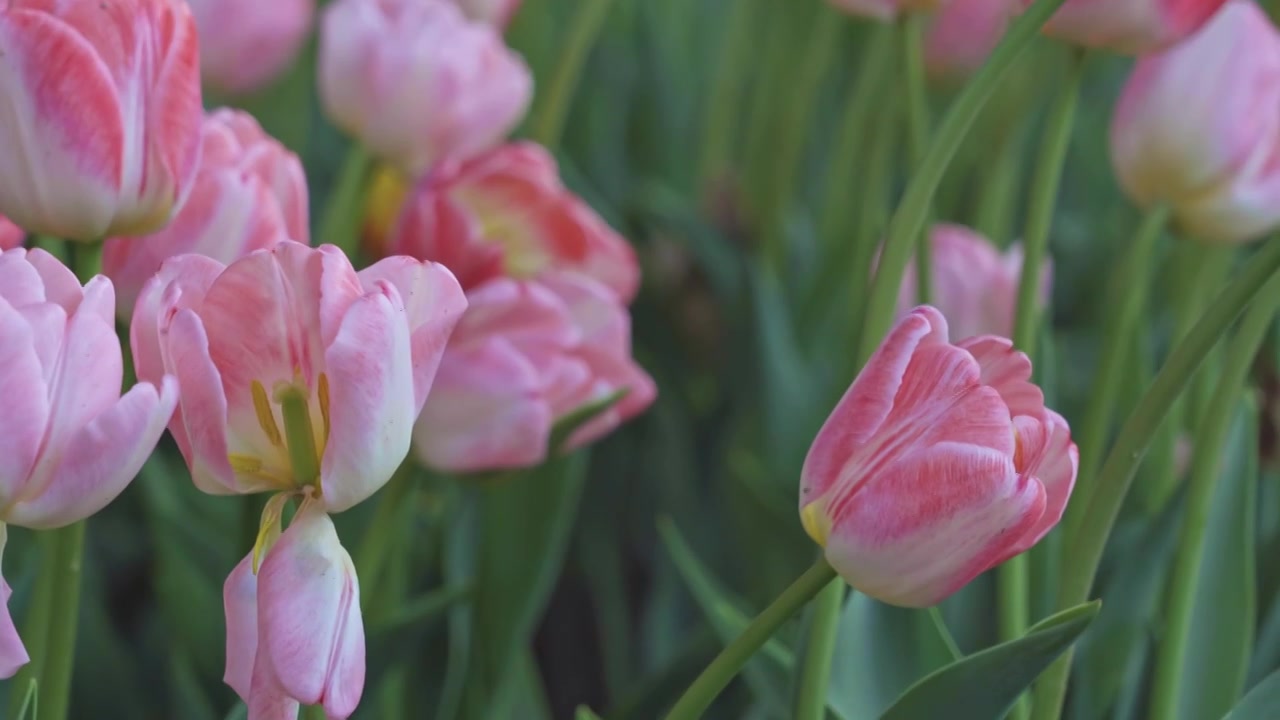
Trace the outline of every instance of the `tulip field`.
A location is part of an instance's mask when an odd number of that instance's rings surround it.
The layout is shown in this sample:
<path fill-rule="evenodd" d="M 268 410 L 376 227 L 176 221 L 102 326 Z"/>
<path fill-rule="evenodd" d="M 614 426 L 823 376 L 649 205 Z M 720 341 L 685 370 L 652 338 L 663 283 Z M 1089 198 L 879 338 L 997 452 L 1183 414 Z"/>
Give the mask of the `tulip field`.
<path fill-rule="evenodd" d="M 1280 720 L 1280 1 L 1246 0 L 5 0 L 0 22 L 0 720 Z"/>

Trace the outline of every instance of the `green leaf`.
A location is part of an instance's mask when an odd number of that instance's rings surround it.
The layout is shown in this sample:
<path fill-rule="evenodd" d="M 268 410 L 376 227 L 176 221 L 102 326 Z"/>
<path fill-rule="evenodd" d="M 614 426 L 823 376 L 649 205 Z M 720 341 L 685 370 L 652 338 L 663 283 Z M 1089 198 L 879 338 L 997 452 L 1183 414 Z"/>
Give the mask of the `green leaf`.
<path fill-rule="evenodd" d="M 32 678 L 29 682 L 22 703 L 19 707 L 15 720 L 33 720 L 38 717 L 38 684 L 36 679 Z"/>
<path fill-rule="evenodd" d="M 1280 715 L 1280 669 L 1271 674 L 1256 686 L 1225 716 L 1223 720 L 1272 720 Z"/>
<path fill-rule="evenodd" d="M 1040 673 L 1073 643 L 1097 615 L 1101 602 L 1096 600 L 1058 613 L 1035 625 L 1022 637 L 974 654 L 952 663 L 924 678 L 910 688 L 881 716 L 881 720 L 917 720 L 921 718 L 945 717 L 949 720 L 1000 720 Z"/>
<path fill-rule="evenodd" d="M 551 432 L 548 445 L 550 456 L 566 451 L 565 444 L 576 431 L 621 401 L 629 393 L 629 388 L 622 388 L 601 399 L 587 403 L 570 412 L 556 422 Z"/>
<path fill-rule="evenodd" d="M 1243 690 L 1253 645 L 1256 603 L 1255 527 L 1257 474 L 1257 404 L 1249 400 L 1238 416 L 1227 444 L 1223 471 L 1215 487 L 1208 523 L 1190 632 L 1177 701 L 1178 717 L 1184 720 L 1219 717 L 1230 709 Z"/>
<path fill-rule="evenodd" d="M 580 704 L 575 711 L 575 720 L 601 720 L 599 715 L 598 715 L 588 707 Z"/>

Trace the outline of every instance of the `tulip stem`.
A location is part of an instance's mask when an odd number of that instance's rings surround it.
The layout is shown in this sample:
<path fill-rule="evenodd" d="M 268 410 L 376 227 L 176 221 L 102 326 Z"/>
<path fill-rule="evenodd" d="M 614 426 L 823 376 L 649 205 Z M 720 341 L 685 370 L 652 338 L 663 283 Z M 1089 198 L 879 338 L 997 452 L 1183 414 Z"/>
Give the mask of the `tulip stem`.
<path fill-rule="evenodd" d="M 755 41 L 753 17 L 758 14 L 755 4 L 747 0 L 740 0 L 730 5 L 706 105 L 700 145 L 699 170 L 700 187 L 704 190 L 715 185 L 730 168 L 734 141 L 738 133 L 747 77 L 751 66 L 751 55 Z"/>
<path fill-rule="evenodd" d="M 900 23 L 902 34 L 903 65 L 906 77 L 906 104 L 907 146 L 909 165 L 914 173 L 920 168 L 926 153 L 930 131 L 929 106 L 924 64 L 924 35 L 928 15 L 912 11 Z M 931 245 L 928 218 L 932 210 L 926 206 L 924 227 L 916 232 L 917 303 L 926 304 L 930 301 L 931 267 Z"/>
<path fill-rule="evenodd" d="M 541 94 L 542 100 L 530 119 L 530 137 L 553 152 L 560 143 L 567 115 L 587 57 L 596 42 L 612 4 L 611 0 L 588 0 L 579 4 L 580 9 L 575 13 L 559 58 L 545 92 Z"/>
<path fill-rule="evenodd" d="M 372 157 L 360 142 L 352 140 L 341 170 L 331 190 L 319 228 L 319 243 L 337 245 L 350 258 L 354 257 L 359 245 L 358 238 L 363 217 L 367 178 L 372 167 Z"/>
<path fill-rule="evenodd" d="M 1151 439 L 1178 396 L 1232 323 L 1254 299 L 1263 287 L 1280 269 L 1280 239 L 1273 239 L 1251 257 L 1235 281 L 1222 290 L 1185 338 L 1175 346 L 1149 388 L 1123 426 L 1094 483 L 1095 489 L 1082 516 L 1079 530 L 1066 536 L 1067 554 L 1057 600 L 1057 608 L 1066 608 L 1084 601 L 1089 595 L 1102 553 L 1126 495 Z M 1070 649 L 1043 674 L 1036 687 L 1033 719 L 1052 720 L 1059 716 L 1065 695 L 1072 654 Z"/>
<path fill-rule="evenodd" d="M 303 705 L 300 710 L 299 720 L 328 720 L 328 717 L 324 710 L 323 705 Z"/>
<path fill-rule="evenodd" d="M 666 720 L 691 720 L 699 717 L 738 673 L 748 660 L 761 648 L 783 623 L 793 616 L 824 589 L 835 584 L 836 572 L 824 559 L 820 559 L 787 588 L 763 611 L 709 664 L 670 710 Z M 843 590 L 842 583 L 837 589 Z"/>
<path fill-rule="evenodd" d="M 365 532 L 357 553 L 356 566 L 361 582 L 361 604 L 368 612 L 373 606 L 373 600 L 380 588 L 380 580 L 386 566 L 392 543 L 399 539 L 400 522 L 403 517 L 414 485 L 410 470 L 413 466 L 413 460 L 406 460 L 380 493 L 372 518 Z"/>
<path fill-rule="evenodd" d="M 78 622 L 85 525 L 83 520 L 51 532 L 55 535 L 53 562 L 41 570 L 54 575 L 52 605 L 48 618 L 46 657 L 39 685 L 39 720 L 65 720 L 69 709 L 71 680 L 73 672 Z"/>
<path fill-rule="evenodd" d="M 1206 414 L 1198 427 L 1186 503 L 1169 592 L 1169 608 L 1165 625 L 1165 635 L 1158 651 L 1151 701 L 1151 718 L 1174 717 L 1187 650 L 1198 580 L 1203 559 L 1205 535 L 1222 453 L 1251 364 L 1280 306 L 1280 273 L 1269 280 L 1245 315 L 1227 349 L 1225 365 Z M 1252 477 L 1241 481 L 1253 482 Z"/>
<path fill-rule="evenodd" d="M 22 693 L 14 690 L 28 686 L 34 680 L 42 690 L 43 673 L 48 653 L 50 618 L 55 590 L 54 586 L 57 576 L 53 571 L 37 572 L 34 587 L 24 620 L 21 636 L 30 660 L 18 673 L 11 684 L 10 707 L 9 716 L 17 717 L 23 701 Z M 56 533 L 42 532 L 35 537 L 40 559 L 39 568 L 51 568 L 60 541 Z"/>
<path fill-rule="evenodd" d="M 829 582 L 814 602 L 805 655 L 800 670 L 800 684 L 796 707 L 795 720 L 823 720 L 826 716 L 827 692 L 830 676 L 831 662 L 834 654 L 840 613 L 845 595 L 846 584 L 840 578 Z"/>
<path fill-rule="evenodd" d="M 1036 0 L 1012 25 L 985 64 L 972 78 L 946 112 L 917 169 L 912 175 L 902 199 L 890 222 L 888 234 L 871 288 L 867 314 L 857 357 L 860 366 L 874 352 L 892 324 L 903 273 L 912 254 L 914 240 L 924 227 L 932 202 L 946 169 L 983 107 L 1016 61 L 1038 36 L 1040 29 L 1065 0 Z"/>

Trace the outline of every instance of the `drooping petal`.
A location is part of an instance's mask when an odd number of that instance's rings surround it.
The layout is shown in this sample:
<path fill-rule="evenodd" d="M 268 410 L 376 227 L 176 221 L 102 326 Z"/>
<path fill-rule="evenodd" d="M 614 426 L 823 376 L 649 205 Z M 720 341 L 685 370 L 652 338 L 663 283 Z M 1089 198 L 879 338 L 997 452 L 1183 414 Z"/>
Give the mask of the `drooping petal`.
<path fill-rule="evenodd" d="M 49 406 L 41 362 L 37 354 L 33 331 L 25 318 L 0 296 L 0 396 L 4 403 L 4 412 L 0 412 L 0 506 L 9 505 L 22 490 L 34 466 L 47 425 Z"/>
<path fill-rule="evenodd" d="M 246 703 L 250 701 L 254 667 L 258 646 L 257 599 L 257 578 L 253 571 L 253 558 L 251 553 L 237 564 L 224 583 L 223 593 L 226 628 L 226 650 L 224 680 Z"/>
<path fill-rule="evenodd" d="M 255 720 L 297 720 L 299 709 L 299 702 L 288 694 L 279 681 L 271 664 L 269 654 L 260 648 L 254 667 L 247 704 L 249 717 Z"/>
<path fill-rule="evenodd" d="M 12 677 L 24 665 L 30 660 L 8 609 L 8 604 L 12 591 L 7 582 L 0 576 L 0 679 Z M 0 522 L 0 554 L 2 554 L 7 540 L 7 526 Z"/>

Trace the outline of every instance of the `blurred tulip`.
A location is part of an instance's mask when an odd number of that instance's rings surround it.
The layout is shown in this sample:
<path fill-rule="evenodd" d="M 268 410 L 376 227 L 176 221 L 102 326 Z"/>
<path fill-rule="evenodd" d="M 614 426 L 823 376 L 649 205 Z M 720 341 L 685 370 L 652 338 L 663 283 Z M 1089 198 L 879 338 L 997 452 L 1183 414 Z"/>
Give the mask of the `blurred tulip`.
<path fill-rule="evenodd" d="M 921 608 L 936 604 L 984 571 L 1030 548 L 1060 520 L 1075 480 L 1078 455 L 1064 419 L 1044 407 L 1042 391 L 1030 382 L 1031 362 L 1005 339 L 988 335 L 950 344 L 946 320 L 933 307 L 921 306 L 899 322 L 867 364 L 821 429 L 806 459 L 801 478 L 800 513 L 806 530 L 825 550 L 827 560 L 848 583 L 865 594 L 891 604 Z"/>
<path fill-rule="evenodd" d="M 832 5 L 841 10 L 854 15 L 869 17 L 881 20 L 892 20 L 900 15 L 915 12 L 932 12 L 946 4 L 950 0 L 828 0 Z"/>
<path fill-rule="evenodd" d="M 1158 51 L 1172 46 L 1195 33 L 1222 7 L 1227 0 L 1069 0 L 1051 19 L 1044 30 L 1047 35 L 1087 47 L 1102 48 L 1125 54 L 1143 54 Z M 1024 7 L 1029 6 L 1032 0 L 1023 0 Z"/>
<path fill-rule="evenodd" d="M 93 242 L 110 235 L 151 233 L 163 227 L 181 205 L 191 185 L 199 155 L 201 110 L 196 34 L 188 8 L 178 0 L 10 0 L 0 5 L 0 95 L 6 99 L 6 111 L 0 125 L 0 157 L 4 157 L 6 172 L 0 172 L 0 211 L 30 232 Z"/>
<path fill-rule="evenodd" d="M 487 23 L 499 28 L 505 28 L 521 4 L 522 0 L 453 0 L 470 19 Z"/>
<path fill-rule="evenodd" d="M 25 232 L 15 224 L 4 217 L 0 217 L 0 251 L 12 249 L 22 245 L 25 239 Z"/>
<path fill-rule="evenodd" d="M 631 359 L 629 316 L 615 294 L 601 284 L 581 275 L 550 274 L 535 282 L 496 278 L 469 293 L 469 307 L 450 342 L 434 386 L 415 429 L 415 448 L 429 466 L 448 471 L 463 472 L 533 466 L 545 459 L 554 423 L 573 411 L 625 389 L 629 392 L 614 406 L 577 431 L 568 441 L 571 449 L 594 441 L 651 404 L 657 392 L 652 379 Z"/>
<path fill-rule="evenodd" d="M 971 229 L 959 225 L 939 224 L 931 229 L 931 301 L 946 318 L 953 337 L 962 338 L 985 334 L 1012 336 L 1023 262 L 1022 248 L 1016 244 L 1002 254 L 989 240 Z M 913 259 L 905 271 L 898 298 L 898 317 L 906 316 L 915 306 L 917 299 L 917 272 Z M 1047 302 L 1051 291 L 1052 271 L 1050 263 L 1046 262 L 1042 269 L 1038 303 L 1042 308 Z"/>
<path fill-rule="evenodd" d="M 150 379 L 168 370 L 177 376 L 183 395 L 170 427 L 199 489 L 216 494 L 273 491 L 297 492 L 313 487 L 326 511 L 339 512 L 359 502 L 384 485 L 408 452 L 413 421 L 421 411 L 448 337 L 467 303 L 454 277 L 442 266 L 401 257 L 388 258 L 357 274 L 341 251 L 331 245 L 316 249 L 288 241 L 247 255 L 227 266 L 204 256 L 184 255 L 168 259 L 140 295 L 130 328 L 138 377 Z"/>
<path fill-rule="evenodd" d="M 591 277 L 610 287 L 626 304 L 636 295 L 640 277 L 635 251 L 586 204 L 561 184 L 554 158 L 542 147 L 532 143 L 506 144 L 464 163 L 445 163 L 427 175 L 413 192 L 389 239 L 389 251 L 437 261 L 449 267 L 458 277 L 464 288 L 471 289 L 490 279 L 504 275 L 519 278 L 535 277 L 546 271 L 571 270 Z"/>
<path fill-rule="evenodd" d="M 239 94 L 262 88 L 284 72 L 294 61 L 311 28 L 315 11 L 315 0 L 187 0 L 199 32 L 201 75 L 207 86 L 226 93 Z"/>
<path fill-rule="evenodd" d="M 1280 35 L 1260 7 L 1246 0 L 1233 0 L 1203 31 L 1169 51 L 1140 59 L 1124 89 L 1114 116 L 1111 131 L 1111 158 L 1125 192 L 1142 206 L 1168 204 L 1180 226 L 1190 235 L 1207 241 L 1232 243 L 1255 239 L 1280 225 Z"/>
<path fill-rule="evenodd" d="M 295 719 L 300 703 L 323 706 L 326 716 L 332 720 L 345 720 L 355 711 L 362 694 L 365 675 L 365 638 L 359 602 L 359 587 L 352 559 L 340 543 L 331 519 L 314 505 L 304 504 L 277 542 L 265 553 L 257 574 L 253 573 L 253 555 L 246 556 L 230 575 L 224 586 L 227 638 L 225 680 L 248 705 L 248 717 L 254 720 Z"/>
<path fill-rule="evenodd" d="M 367 188 L 361 233 L 361 247 L 368 256 L 376 258 L 387 256 L 390 234 L 404 206 L 412 185 L 409 179 L 395 167 L 385 163 L 378 163 L 371 173 Z"/>
<path fill-rule="evenodd" d="M 395 164 L 411 175 L 419 175 L 444 158 L 467 158 L 501 141 L 524 116 L 532 94 L 531 72 L 517 54 L 508 49 L 494 27 L 467 20 L 454 4 L 437 0 L 337 0 L 325 9 L 320 32 L 319 63 L 320 95 L 329 117 L 377 156 Z"/>
<path fill-rule="evenodd" d="M 1011 19 L 1021 11 L 1022 0 L 952 0 L 942 8 L 931 22 L 925 40 L 925 62 L 928 73 L 935 78 L 966 78 L 980 68 L 1003 36 Z"/>
<path fill-rule="evenodd" d="M 189 252 L 204 255 L 221 262 L 230 262 L 254 250 L 268 248 L 286 239 L 309 243 L 307 185 L 300 159 L 263 131 L 253 116 L 238 110 L 220 109 L 207 115 L 202 129 L 203 151 L 192 193 L 170 225 L 156 234 L 138 238 L 113 238 L 104 243 L 103 272 L 113 280 L 119 294 L 118 313 L 127 322 L 141 288 L 159 269 L 164 259 Z"/>

